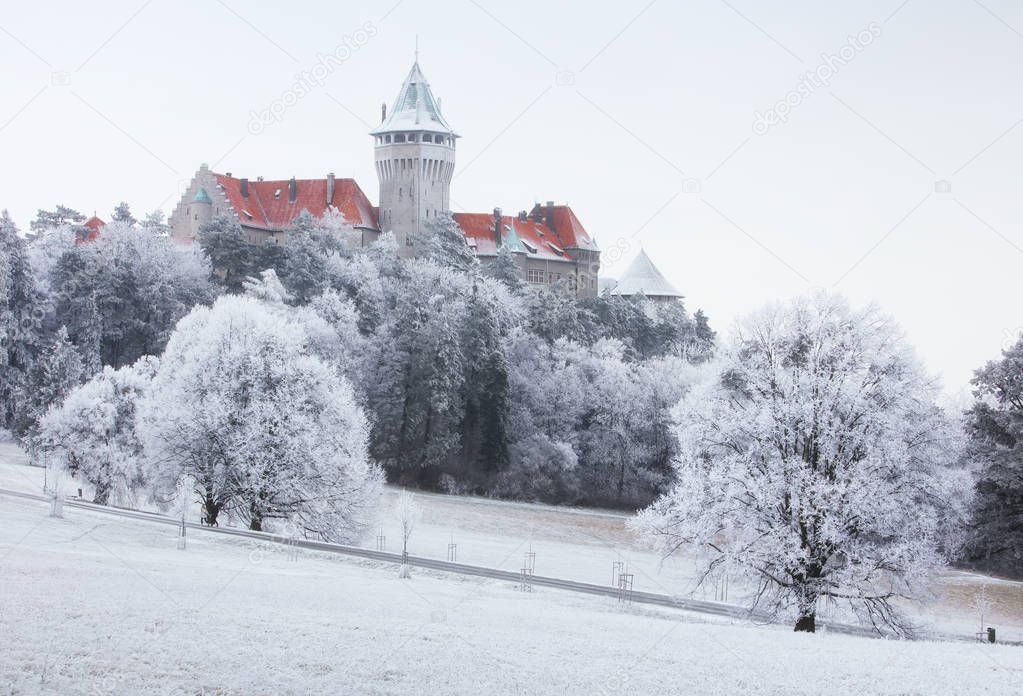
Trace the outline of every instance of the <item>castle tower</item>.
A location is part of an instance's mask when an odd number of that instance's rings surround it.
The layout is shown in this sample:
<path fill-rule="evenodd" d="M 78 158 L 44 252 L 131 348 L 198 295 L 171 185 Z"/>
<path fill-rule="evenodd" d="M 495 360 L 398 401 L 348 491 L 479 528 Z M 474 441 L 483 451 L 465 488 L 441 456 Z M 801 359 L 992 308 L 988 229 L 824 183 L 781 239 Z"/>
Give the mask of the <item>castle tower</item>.
<path fill-rule="evenodd" d="M 379 205 L 379 226 L 382 231 L 393 231 L 398 243 L 400 256 L 407 257 L 412 255 L 412 241 L 425 222 L 450 208 L 449 190 L 455 163 L 455 143 L 458 136 L 447 123 L 416 60 L 405 80 L 390 113 L 382 106 L 381 125 L 370 133 L 375 139 L 375 160 L 380 190 Z"/>

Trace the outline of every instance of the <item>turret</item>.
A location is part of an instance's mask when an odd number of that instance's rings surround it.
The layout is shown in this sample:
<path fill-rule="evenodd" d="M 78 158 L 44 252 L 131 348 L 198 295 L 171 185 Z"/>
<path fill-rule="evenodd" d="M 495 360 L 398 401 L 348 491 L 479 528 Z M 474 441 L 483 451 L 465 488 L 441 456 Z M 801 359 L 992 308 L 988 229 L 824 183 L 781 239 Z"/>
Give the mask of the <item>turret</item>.
<path fill-rule="evenodd" d="M 189 235 L 193 238 L 198 238 L 200 228 L 211 221 L 213 216 L 213 209 L 212 200 L 206 190 L 201 185 L 197 191 L 192 200 L 187 206 L 186 211 L 188 223 L 188 229 Z"/>
<path fill-rule="evenodd" d="M 413 240 L 427 221 L 450 209 L 450 185 L 454 169 L 457 135 L 442 116 L 439 101 L 435 99 L 428 83 L 416 61 L 405 80 L 390 112 L 382 107 L 382 123 L 370 133 L 374 137 L 376 167 L 380 189 L 379 227 L 383 231 L 393 231 L 397 239 L 400 256 L 411 257 Z"/>

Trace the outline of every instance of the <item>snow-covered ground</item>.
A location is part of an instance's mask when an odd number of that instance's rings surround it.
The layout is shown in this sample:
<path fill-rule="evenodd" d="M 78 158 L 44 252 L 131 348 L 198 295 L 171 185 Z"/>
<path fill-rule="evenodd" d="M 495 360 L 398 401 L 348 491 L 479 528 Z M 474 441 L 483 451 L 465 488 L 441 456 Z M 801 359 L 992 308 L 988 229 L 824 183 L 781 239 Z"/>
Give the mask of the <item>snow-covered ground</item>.
<path fill-rule="evenodd" d="M 173 528 L 69 509 L 64 520 L 50 519 L 43 503 L 0 497 L 0 683 L 4 694 L 291 694 L 324 693 L 395 694 L 629 693 L 755 694 L 941 694 L 1023 693 L 1023 648 L 966 643 L 895 642 L 835 635 L 798 635 L 785 628 L 711 622 L 700 616 L 621 605 L 609 600 L 540 589 L 524 594 L 511 584 L 417 571 L 411 580 L 397 580 L 394 566 L 301 552 L 295 561 L 277 547 L 194 532 L 185 551 L 177 551 Z"/>
<path fill-rule="evenodd" d="M 614 561 L 624 561 L 634 576 L 634 589 L 638 590 L 741 603 L 734 579 L 727 588 L 708 585 L 695 589 L 693 563 L 681 558 L 662 559 L 650 552 L 627 526 L 629 516 L 620 512 L 580 510 L 464 497 L 417 493 L 424 514 L 410 541 L 411 554 L 446 559 L 451 542 L 458 562 L 516 571 L 522 568 L 529 550 L 535 553 L 535 573 L 591 583 L 611 583 Z M 983 591 L 991 605 L 985 616 L 985 625 L 996 626 L 1000 640 L 1023 641 L 1023 583 L 1007 581 L 976 574 L 949 570 L 940 579 L 938 596 L 930 603 L 911 608 L 917 620 L 926 628 L 966 635 L 980 630 L 980 616 L 974 602 Z M 41 490 L 44 470 L 27 466 L 27 456 L 13 443 L 0 443 L 0 487 L 37 493 Z M 383 535 L 385 551 L 400 551 L 399 522 L 391 511 L 398 491 L 388 488 L 378 526 L 362 545 L 375 549 L 378 535 Z"/>

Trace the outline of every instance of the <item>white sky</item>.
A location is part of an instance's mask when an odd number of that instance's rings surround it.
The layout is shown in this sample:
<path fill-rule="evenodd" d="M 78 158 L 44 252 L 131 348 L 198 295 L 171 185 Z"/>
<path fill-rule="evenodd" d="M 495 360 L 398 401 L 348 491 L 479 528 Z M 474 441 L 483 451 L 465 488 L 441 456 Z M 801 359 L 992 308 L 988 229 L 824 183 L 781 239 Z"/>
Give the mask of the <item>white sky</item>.
<path fill-rule="evenodd" d="M 973 369 L 992 357 L 1023 329 L 1019 284 L 1023 255 L 1023 208 L 1018 170 L 1023 142 L 1023 6 L 1008 0 L 881 0 L 855 3 L 643 0 L 612 3 L 474 0 L 292 3 L 235 0 L 16 3 L 0 16 L 0 59 L 4 99 L 0 105 L 0 201 L 25 228 L 37 209 L 60 203 L 103 217 L 123 198 L 138 212 L 173 208 L 180 189 L 201 163 L 250 178 L 354 176 L 373 201 L 377 193 L 369 128 L 379 120 L 380 102 L 391 103 L 410 65 L 417 33 L 422 65 L 451 125 L 462 135 L 452 196 L 455 210 L 522 209 L 549 198 L 570 204 L 604 250 L 604 269 L 614 276 L 642 246 L 686 297 L 690 310 L 702 307 L 719 330 L 758 305 L 815 287 L 837 287 L 858 304 L 875 299 L 901 322 L 930 369 L 943 375 L 948 393 L 960 396 Z M 797 87 L 802 77 L 874 21 L 881 35 L 793 108 L 787 122 L 754 134 L 754 111 L 764 112 Z M 281 98 L 295 79 L 368 23 L 375 35 L 258 135 L 249 132 L 250 114 Z M 951 193 L 935 192 L 936 180 L 951 180 Z"/>

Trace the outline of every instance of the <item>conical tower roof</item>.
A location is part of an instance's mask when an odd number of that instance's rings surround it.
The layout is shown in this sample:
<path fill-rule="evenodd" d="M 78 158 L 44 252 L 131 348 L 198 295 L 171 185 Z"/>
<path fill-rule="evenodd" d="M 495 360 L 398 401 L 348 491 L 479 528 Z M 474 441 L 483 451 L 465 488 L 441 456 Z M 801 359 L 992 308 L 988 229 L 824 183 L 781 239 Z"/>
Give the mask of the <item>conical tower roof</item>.
<path fill-rule="evenodd" d="M 405 80 L 394 103 L 385 120 L 371 134 L 376 135 L 398 131 L 422 130 L 446 133 L 458 137 L 442 116 L 438 102 L 433 95 L 428 82 L 416 60 Z"/>
<path fill-rule="evenodd" d="M 656 267 L 645 252 L 642 250 L 630 265 L 617 284 L 611 291 L 612 295 L 630 296 L 637 295 L 641 293 L 648 297 L 672 297 L 681 298 L 682 294 L 677 291 Z"/>
<path fill-rule="evenodd" d="M 503 242 L 511 252 L 525 254 L 527 250 L 519 239 L 515 229 L 514 220 L 508 225 L 506 227 L 508 233 Z"/>

